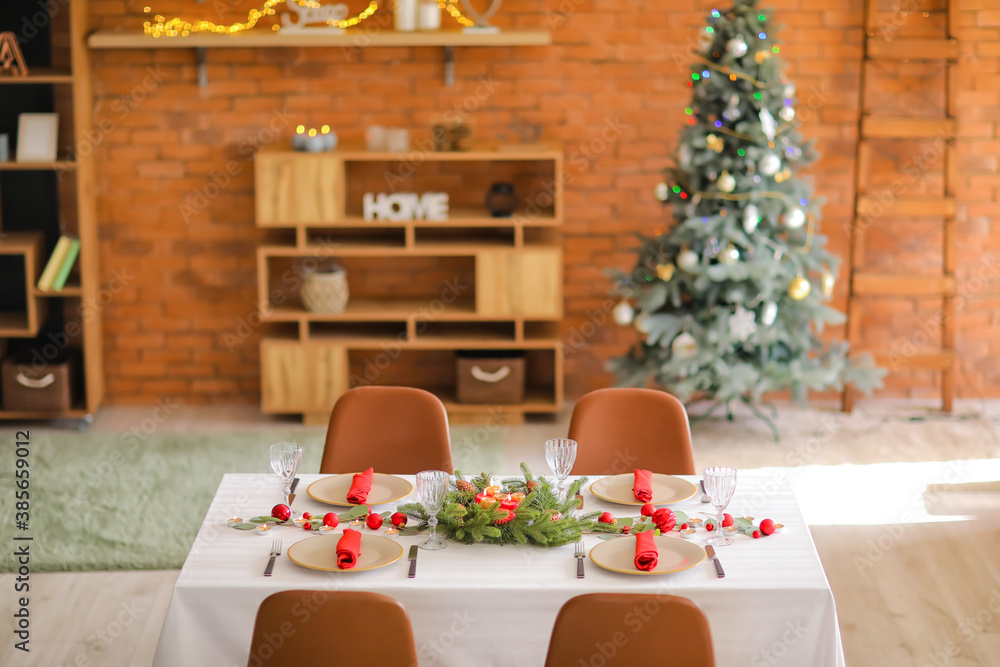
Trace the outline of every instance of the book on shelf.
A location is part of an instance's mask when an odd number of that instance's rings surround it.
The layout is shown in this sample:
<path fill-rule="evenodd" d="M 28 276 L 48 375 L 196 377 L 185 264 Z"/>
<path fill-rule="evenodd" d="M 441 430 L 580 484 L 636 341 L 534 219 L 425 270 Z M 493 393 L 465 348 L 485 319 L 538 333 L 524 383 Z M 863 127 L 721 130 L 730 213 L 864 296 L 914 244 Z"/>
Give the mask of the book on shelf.
<path fill-rule="evenodd" d="M 79 252 L 80 241 L 64 235 L 60 237 L 41 275 L 37 284 L 37 289 L 44 292 L 57 291 L 62 289 Z"/>

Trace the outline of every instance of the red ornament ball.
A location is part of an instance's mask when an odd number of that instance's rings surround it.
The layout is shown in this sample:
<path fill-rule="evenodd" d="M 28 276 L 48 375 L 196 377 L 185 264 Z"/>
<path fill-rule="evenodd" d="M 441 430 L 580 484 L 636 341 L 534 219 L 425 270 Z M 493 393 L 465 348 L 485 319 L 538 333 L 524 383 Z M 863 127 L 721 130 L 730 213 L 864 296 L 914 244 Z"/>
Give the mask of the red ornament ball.
<path fill-rule="evenodd" d="M 390 516 L 390 520 L 393 526 L 400 527 L 404 527 L 407 522 L 407 516 L 400 512 L 396 512 Z"/>
<path fill-rule="evenodd" d="M 722 527 L 726 527 L 734 525 L 734 520 L 733 516 L 725 512 L 723 515 Z"/>
<path fill-rule="evenodd" d="M 283 522 L 288 520 L 291 516 L 291 510 L 286 504 L 278 504 L 273 507 L 271 511 L 271 516 Z"/>
<path fill-rule="evenodd" d="M 774 533 L 775 529 L 775 522 L 770 519 L 765 519 L 760 523 L 759 530 L 763 535 L 768 536 Z"/>
<path fill-rule="evenodd" d="M 613 524 L 617 525 L 617 521 L 613 515 L 609 512 L 604 512 L 599 518 L 598 520 L 600 523 Z"/>
<path fill-rule="evenodd" d="M 303 529 L 307 531 L 311 531 L 313 525 L 309 522 L 305 522 L 303 525 Z"/>
<path fill-rule="evenodd" d="M 312 519 L 312 517 L 310 513 L 308 512 L 303 512 L 302 517 L 303 519 L 308 520 Z"/>
<path fill-rule="evenodd" d="M 716 526 L 712 523 L 706 523 L 705 528 L 709 531 L 714 531 Z"/>
<path fill-rule="evenodd" d="M 339 524 L 339 516 L 334 513 L 326 513 L 323 518 L 323 525 L 333 528 L 337 527 Z"/>
<path fill-rule="evenodd" d="M 755 539 L 757 539 L 761 537 L 761 533 L 759 530 L 755 530 L 754 532 L 753 530 L 752 537 Z"/>
<path fill-rule="evenodd" d="M 641 516 L 645 517 L 649 517 L 653 516 L 656 510 L 655 506 L 649 503 L 645 503 L 641 508 Z"/>
<path fill-rule="evenodd" d="M 681 525 L 681 530 L 686 530 L 690 528 L 689 524 L 687 523 L 685 523 Z"/>
<path fill-rule="evenodd" d="M 368 515 L 366 522 L 367 526 L 371 529 L 375 530 L 381 527 L 383 523 L 383 517 L 379 514 L 373 513 Z"/>
<path fill-rule="evenodd" d="M 661 533 L 665 533 L 673 530 L 676 525 L 676 516 L 672 510 L 668 508 L 661 508 L 656 510 L 652 517 L 652 519 L 656 527 L 660 529 Z"/>
<path fill-rule="evenodd" d="M 622 533 L 625 534 L 629 534 L 631 530 L 631 526 L 626 525 L 622 527 Z"/>

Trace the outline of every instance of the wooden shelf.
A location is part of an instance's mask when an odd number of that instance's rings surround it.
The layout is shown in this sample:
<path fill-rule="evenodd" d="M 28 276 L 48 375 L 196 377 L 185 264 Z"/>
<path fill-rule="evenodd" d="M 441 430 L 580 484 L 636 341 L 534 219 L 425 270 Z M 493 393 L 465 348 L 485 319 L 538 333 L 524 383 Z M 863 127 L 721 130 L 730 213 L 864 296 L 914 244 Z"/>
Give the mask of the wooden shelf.
<path fill-rule="evenodd" d="M 153 37 L 138 31 L 96 31 L 86 40 L 91 49 L 240 48 L 363 47 L 456 47 L 544 46 L 552 43 L 551 32 L 541 29 L 505 30 L 494 34 L 470 33 L 454 30 L 400 32 L 392 30 L 368 31 L 364 27 L 352 30 L 308 31 L 302 34 L 291 31 L 251 30 L 229 35 L 195 33 L 186 37 Z"/>
<path fill-rule="evenodd" d="M 59 411 L 34 411 L 4 410 L 0 409 L 0 419 L 13 420 L 42 420 L 65 419 L 84 419 L 92 414 L 82 405 L 78 405 L 69 410 Z"/>
<path fill-rule="evenodd" d="M 343 313 L 335 314 L 313 313 L 302 308 L 288 307 L 275 308 L 264 318 L 270 321 L 294 321 L 305 320 L 315 322 L 334 322 L 338 321 L 353 322 L 388 322 L 405 321 L 411 317 L 420 317 L 421 312 L 427 312 L 434 298 L 398 299 L 375 299 L 351 298 Z M 458 300 L 446 306 L 443 311 L 435 313 L 434 320 L 441 321 L 481 320 L 476 313 L 474 304 L 469 300 Z"/>
<path fill-rule="evenodd" d="M 347 162 L 353 161 L 362 162 L 391 162 L 412 160 L 415 152 L 419 153 L 420 160 L 424 162 L 519 161 L 562 160 L 562 153 L 558 148 L 546 144 L 516 145 L 473 144 L 468 151 L 407 151 L 403 152 L 369 151 L 363 145 L 347 143 L 341 145 L 334 151 L 318 154 L 336 156 Z M 286 146 L 279 152 L 291 152 L 290 146 Z M 273 149 L 263 149 L 269 151 Z"/>
<path fill-rule="evenodd" d="M 79 164 L 75 161 L 67 158 L 53 162 L 18 162 L 14 161 L 0 162 L 0 171 L 27 171 L 50 170 L 70 170 L 75 169 Z"/>
<path fill-rule="evenodd" d="M 44 291 L 40 290 L 36 287 L 32 288 L 32 293 L 34 296 L 46 298 L 73 297 L 81 297 L 83 293 L 82 287 L 78 284 L 68 284 L 58 291 Z"/>
<path fill-rule="evenodd" d="M 0 312 L 0 337 L 25 337 L 34 336 L 38 331 L 31 331 L 29 320 L 28 312 Z"/>
<path fill-rule="evenodd" d="M 470 404 L 457 402 L 453 391 L 435 391 L 444 404 L 449 413 L 473 413 L 503 411 L 526 413 L 535 413 L 558 412 L 561 408 L 561 402 L 555 399 L 555 389 L 545 389 L 533 387 L 527 387 L 525 391 L 524 400 L 517 404 Z"/>
<path fill-rule="evenodd" d="M 0 74 L 0 85 L 49 84 L 61 84 L 65 83 L 69 84 L 73 83 L 73 74 L 67 69 L 63 69 L 40 67 L 31 67 L 29 71 L 28 75 L 24 77 L 17 77 L 4 74 Z"/>

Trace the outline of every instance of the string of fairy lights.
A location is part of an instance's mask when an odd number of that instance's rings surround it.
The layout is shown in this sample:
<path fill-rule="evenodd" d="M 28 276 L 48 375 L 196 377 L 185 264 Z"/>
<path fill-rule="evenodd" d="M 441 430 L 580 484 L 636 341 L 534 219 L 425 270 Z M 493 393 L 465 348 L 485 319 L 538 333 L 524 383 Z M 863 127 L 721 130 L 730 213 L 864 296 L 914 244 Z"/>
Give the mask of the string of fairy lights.
<path fill-rule="evenodd" d="M 285 0 L 266 0 L 262 7 L 249 10 L 246 21 L 239 21 L 228 25 L 215 23 L 205 19 L 197 19 L 190 21 L 179 18 L 167 18 L 160 14 L 154 14 L 154 20 L 143 22 L 144 33 L 156 38 L 165 37 L 185 37 L 197 33 L 234 34 L 254 29 L 260 20 L 276 14 L 275 7 L 287 1 Z M 333 20 L 328 22 L 331 27 L 346 28 L 356 26 L 373 15 L 378 9 L 378 1 L 372 0 L 366 9 L 355 16 L 341 20 Z M 473 26 L 475 22 L 465 16 L 454 3 L 442 0 L 437 5 L 443 9 L 462 26 Z M 318 8 L 322 4 L 316 0 L 286 0 L 303 7 Z M 275 23 L 270 27 L 274 31 L 280 30 L 280 24 Z M 151 7 L 145 6 L 144 13 L 153 14 Z"/>

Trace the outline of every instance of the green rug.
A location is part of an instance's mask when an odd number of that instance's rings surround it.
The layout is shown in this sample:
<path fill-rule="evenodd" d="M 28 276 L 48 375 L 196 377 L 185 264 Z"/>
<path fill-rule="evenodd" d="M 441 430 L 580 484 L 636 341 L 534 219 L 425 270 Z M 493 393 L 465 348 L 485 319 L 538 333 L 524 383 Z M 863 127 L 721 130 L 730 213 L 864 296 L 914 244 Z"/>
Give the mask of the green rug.
<path fill-rule="evenodd" d="M 15 529 L 15 503 L 4 501 L 0 507 L 0 542 L 11 546 L 14 534 L 35 536 L 31 546 L 31 572 L 168 569 L 181 567 L 224 473 L 231 472 L 270 472 L 267 449 L 272 442 L 293 441 L 303 444 L 304 453 L 299 472 L 306 474 L 318 472 L 325 433 L 325 428 L 194 435 L 186 434 L 155 434 L 140 443 L 113 435 L 32 430 L 30 452 L 31 497 L 30 530 L 24 533 Z M 502 467 L 502 440 L 500 434 L 477 427 L 452 427 L 455 468 L 471 471 L 498 470 Z M 5 465 L 0 473 L 0 487 L 10 499 L 14 488 L 14 469 Z M 12 549 L 4 549 L 0 561 L 0 572 L 16 570 Z M 13 460 L 13 434 L 5 435 L 7 456 Z"/>

